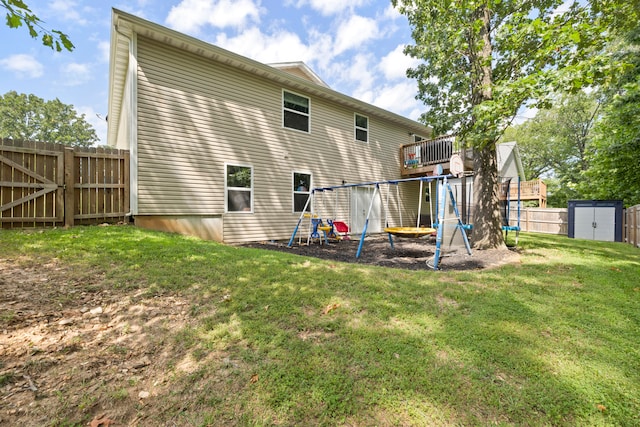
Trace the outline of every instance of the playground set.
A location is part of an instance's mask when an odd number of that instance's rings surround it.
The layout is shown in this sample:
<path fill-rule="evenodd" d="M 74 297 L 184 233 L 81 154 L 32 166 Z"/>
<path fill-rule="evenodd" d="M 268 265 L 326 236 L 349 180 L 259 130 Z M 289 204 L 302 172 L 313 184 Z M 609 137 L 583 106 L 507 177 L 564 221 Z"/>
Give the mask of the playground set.
<path fill-rule="evenodd" d="M 436 271 L 444 252 L 455 247 L 465 249 L 467 254 L 472 255 L 467 232 L 473 228 L 472 224 L 466 224 L 462 221 L 450 179 L 455 176 L 442 174 L 442 167 L 437 167 L 436 175 L 394 180 L 368 182 L 313 188 L 293 231 L 287 246 L 292 247 L 298 234 L 298 244 L 302 244 L 301 226 L 307 221 L 306 245 L 316 242 L 327 245 L 330 241 L 350 240 L 350 229 L 346 222 L 336 219 L 340 202 L 339 191 L 363 187 L 373 188 L 373 196 L 370 201 L 355 256 L 359 258 L 363 250 L 375 200 L 377 196 L 384 207 L 384 231 L 388 236 L 390 247 L 395 250 L 394 238 L 410 238 L 419 239 L 429 236 L 435 236 L 435 249 L 433 260 L 427 263 Z M 400 201 L 399 185 L 416 180 L 420 185 L 416 226 L 403 226 L 401 212 L 397 213 L 395 220 L 399 224 L 390 224 L 389 200 L 394 186 L 399 211 Z M 510 188 L 511 180 L 502 183 L 503 197 L 502 217 L 503 221 L 502 227 L 506 243 L 509 231 L 516 232 L 515 242 L 517 246 L 520 229 L 520 180 L 518 180 L 517 219 L 516 225 L 511 225 L 510 216 L 512 205 Z M 425 185 L 427 185 L 431 225 L 426 227 L 421 223 Z M 327 195 L 332 193 L 336 195 L 333 204 L 333 215 L 325 218 Z M 386 196 L 384 201 L 382 187 L 386 187 Z M 435 195 L 431 195 L 433 186 L 436 187 Z M 435 219 L 433 213 L 434 204 L 436 208 Z"/>

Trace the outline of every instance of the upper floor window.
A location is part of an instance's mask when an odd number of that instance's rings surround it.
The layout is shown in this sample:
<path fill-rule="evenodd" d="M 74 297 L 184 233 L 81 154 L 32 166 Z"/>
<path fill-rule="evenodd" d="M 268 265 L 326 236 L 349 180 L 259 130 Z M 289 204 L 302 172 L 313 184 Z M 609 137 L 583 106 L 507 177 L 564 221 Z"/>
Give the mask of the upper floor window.
<path fill-rule="evenodd" d="M 355 139 L 359 141 L 368 142 L 368 132 L 369 134 L 368 125 L 368 117 L 357 114 L 355 114 Z"/>
<path fill-rule="evenodd" d="M 287 91 L 283 91 L 283 126 L 287 128 L 295 129 L 300 131 L 309 132 L 310 126 L 310 99 L 306 97 L 292 93 Z"/>
<path fill-rule="evenodd" d="M 252 172 L 252 168 L 247 166 L 231 165 L 226 165 L 225 181 L 226 191 L 226 207 L 227 212 L 252 212 L 253 185 Z"/>

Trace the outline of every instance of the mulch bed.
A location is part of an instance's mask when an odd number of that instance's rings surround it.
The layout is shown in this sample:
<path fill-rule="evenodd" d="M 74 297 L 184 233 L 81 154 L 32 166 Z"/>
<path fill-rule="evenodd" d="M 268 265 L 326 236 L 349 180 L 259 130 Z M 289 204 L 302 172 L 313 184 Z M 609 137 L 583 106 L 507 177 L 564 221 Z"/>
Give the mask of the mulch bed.
<path fill-rule="evenodd" d="M 434 257 L 436 248 L 434 239 L 430 237 L 414 238 L 394 238 L 394 249 L 390 245 L 386 234 L 366 237 L 359 259 L 356 256 L 359 240 L 349 240 L 331 241 L 327 244 L 320 244 L 316 241 L 307 245 L 304 238 L 301 245 L 296 241 L 292 247 L 287 247 L 287 243 L 278 241 L 251 243 L 242 246 L 281 251 L 306 256 L 329 260 L 367 265 L 372 265 L 413 270 L 432 270 Z M 438 270 L 474 270 L 494 267 L 508 263 L 519 262 L 519 252 L 513 248 L 489 250 L 473 250 L 470 256 L 464 247 L 461 248 L 445 248 L 441 250 L 441 256 Z"/>

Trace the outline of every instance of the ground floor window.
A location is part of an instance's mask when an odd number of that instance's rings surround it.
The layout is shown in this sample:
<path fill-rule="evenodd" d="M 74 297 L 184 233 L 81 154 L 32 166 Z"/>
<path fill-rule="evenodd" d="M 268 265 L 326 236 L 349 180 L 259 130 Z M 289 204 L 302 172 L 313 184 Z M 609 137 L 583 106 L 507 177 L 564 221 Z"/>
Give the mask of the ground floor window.
<path fill-rule="evenodd" d="M 307 173 L 295 172 L 293 174 L 293 208 L 294 212 L 302 212 L 304 209 L 308 199 L 310 195 L 311 187 L 311 174 Z M 312 207 L 308 205 L 306 211 L 310 212 Z"/>
<path fill-rule="evenodd" d="M 249 213 L 253 211 L 253 187 L 252 166 L 231 165 L 226 165 L 225 181 L 226 193 L 226 212 L 247 212 Z"/>

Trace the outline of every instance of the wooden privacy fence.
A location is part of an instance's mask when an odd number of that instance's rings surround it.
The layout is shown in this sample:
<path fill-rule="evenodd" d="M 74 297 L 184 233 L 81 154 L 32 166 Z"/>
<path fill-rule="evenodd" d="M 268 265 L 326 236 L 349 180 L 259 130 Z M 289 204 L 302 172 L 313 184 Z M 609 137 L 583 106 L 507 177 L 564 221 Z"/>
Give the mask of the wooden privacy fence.
<path fill-rule="evenodd" d="M 634 245 L 636 247 L 640 247 L 640 205 L 636 205 L 625 209 L 624 220 L 623 234 L 625 236 L 623 240 L 630 244 Z"/>
<path fill-rule="evenodd" d="M 0 227 L 5 228 L 13 228 L 85 225 L 124 220 L 129 211 L 129 151 L 119 150 L 104 148 L 74 148 L 58 144 L 7 140 L 0 139 Z"/>
<path fill-rule="evenodd" d="M 568 229 L 568 208 L 523 208 L 520 213 L 520 226 L 522 231 L 534 232 L 541 233 L 567 235 Z M 517 209 L 510 209 L 510 225 L 517 225 Z"/>
<path fill-rule="evenodd" d="M 521 230 L 524 231 L 553 234 L 567 235 L 568 231 L 568 209 L 564 208 L 525 208 L 521 210 L 520 222 Z M 623 241 L 640 248 L 640 204 L 626 209 L 625 208 L 623 222 Z M 510 212 L 510 224 L 515 225 L 517 221 L 517 210 L 513 209 Z"/>

